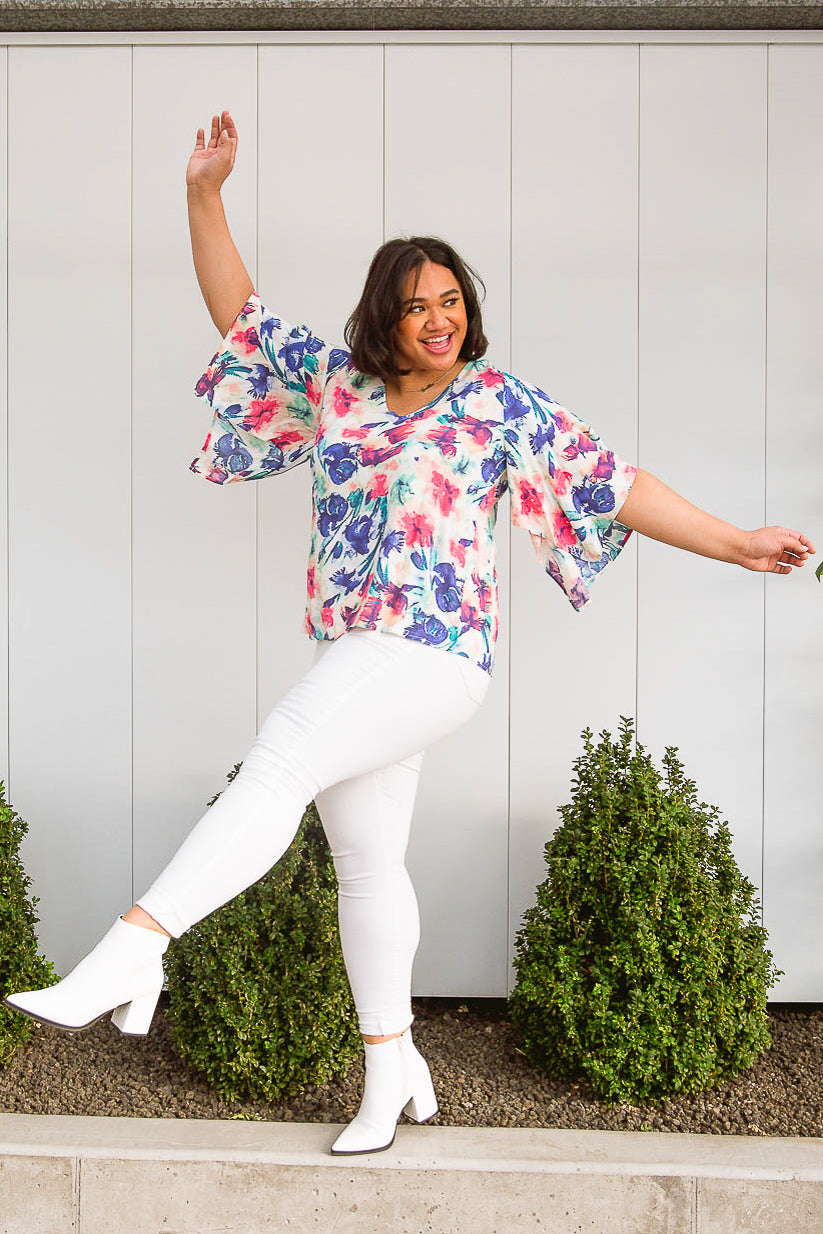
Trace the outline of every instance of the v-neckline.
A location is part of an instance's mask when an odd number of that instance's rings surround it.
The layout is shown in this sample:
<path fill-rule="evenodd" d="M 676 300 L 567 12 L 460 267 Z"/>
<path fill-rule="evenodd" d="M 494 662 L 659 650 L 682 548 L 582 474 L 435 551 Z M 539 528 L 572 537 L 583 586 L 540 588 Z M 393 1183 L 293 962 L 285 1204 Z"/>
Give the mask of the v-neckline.
<path fill-rule="evenodd" d="M 475 361 L 468 360 L 445 388 L 428 403 L 411 412 L 401 413 L 392 411 L 388 404 L 385 381 L 378 384 L 379 397 L 389 416 L 396 421 L 403 420 L 414 417 L 431 408 L 452 389 L 455 384 Z"/>

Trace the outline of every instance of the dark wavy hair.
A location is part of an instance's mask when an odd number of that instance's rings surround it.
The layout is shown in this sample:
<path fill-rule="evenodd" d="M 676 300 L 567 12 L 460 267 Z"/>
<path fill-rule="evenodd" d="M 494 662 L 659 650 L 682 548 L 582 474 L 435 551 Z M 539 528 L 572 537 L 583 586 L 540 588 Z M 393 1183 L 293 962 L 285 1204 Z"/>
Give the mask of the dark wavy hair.
<path fill-rule="evenodd" d="M 414 295 L 423 265 L 427 261 L 447 267 L 455 276 L 464 299 L 468 324 L 465 338 L 459 354 L 465 360 L 477 359 L 487 350 L 488 342 L 484 334 L 476 282 L 482 286 L 485 298 L 486 287 L 482 279 L 456 252 L 450 245 L 440 238 L 415 236 L 395 238 L 383 244 L 373 256 L 360 300 L 348 319 L 344 333 L 354 367 L 365 374 L 383 378 L 396 377 L 411 370 L 398 368 L 394 356 L 394 334 L 402 315 L 405 283 L 409 274 L 415 271 Z"/>

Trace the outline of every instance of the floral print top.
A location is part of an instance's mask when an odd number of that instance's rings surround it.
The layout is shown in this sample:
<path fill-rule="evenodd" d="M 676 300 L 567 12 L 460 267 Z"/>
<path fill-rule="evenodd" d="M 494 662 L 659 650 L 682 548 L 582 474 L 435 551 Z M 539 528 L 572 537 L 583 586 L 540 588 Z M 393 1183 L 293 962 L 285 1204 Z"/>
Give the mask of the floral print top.
<path fill-rule="evenodd" d="M 217 484 L 263 479 L 309 461 L 313 477 L 311 532 L 304 627 L 309 637 L 331 641 L 352 626 L 385 630 L 464 655 L 491 674 L 499 625 L 494 533 L 499 498 L 508 488 L 512 523 L 527 530 L 540 563 L 577 610 L 587 602 L 592 579 L 621 551 L 632 531 L 616 519 L 638 469 L 605 447 L 594 431 L 542 391 L 480 359 L 467 362 L 445 390 L 423 408 L 403 416 L 388 409 L 384 382 L 354 369 L 347 351 L 331 347 L 304 325 L 293 327 L 265 308 L 255 290 L 238 314 L 194 389 L 213 409 L 211 428 L 190 470 Z"/>

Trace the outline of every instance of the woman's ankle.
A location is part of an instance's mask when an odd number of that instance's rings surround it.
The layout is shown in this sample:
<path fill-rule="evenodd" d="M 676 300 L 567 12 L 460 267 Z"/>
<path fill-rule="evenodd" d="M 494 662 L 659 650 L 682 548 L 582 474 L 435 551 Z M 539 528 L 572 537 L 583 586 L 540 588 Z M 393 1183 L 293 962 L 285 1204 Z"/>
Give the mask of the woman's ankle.
<path fill-rule="evenodd" d="M 138 905 L 134 905 L 126 913 L 122 915 L 123 920 L 161 933 L 171 938 L 171 934 Z"/>
<path fill-rule="evenodd" d="M 407 1028 L 397 1033 L 386 1035 L 361 1034 L 365 1043 L 370 1044 L 378 1044 L 391 1039 L 402 1036 L 406 1032 L 410 1026 L 407 1026 Z"/>

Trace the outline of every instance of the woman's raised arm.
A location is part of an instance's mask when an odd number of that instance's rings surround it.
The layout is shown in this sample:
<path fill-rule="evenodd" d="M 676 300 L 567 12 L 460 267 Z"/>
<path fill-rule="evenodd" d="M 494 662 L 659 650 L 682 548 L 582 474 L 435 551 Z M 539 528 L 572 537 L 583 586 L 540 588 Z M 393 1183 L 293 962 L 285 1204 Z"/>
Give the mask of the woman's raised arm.
<path fill-rule="evenodd" d="M 754 571 L 765 571 L 784 574 L 805 563 L 808 554 L 816 551 L 811 541 L 803 534 L 778 525 L 747 532 L 712 515 L 687 501 L 651 473 L 639 468 L 632 487 L 616 518 L 622 524 L 659 541 L 708 557 L 735 564 Z"/>
<path fill-rule="evenodd" d="M 223 111 L 222 116 L 213 115 L 210 140 L 205 145 L 203 129 L 198 129 L 195 147 L 188 164 L 186 175 L 189 220 L 193 258 L 198 282 L 209 312 L 221 336 L 225 335 L 234 319 L 254 289 L 254 285 L 231 238 L 220 193 L 221 185 L 233 168 L 238 142 L 236 127 L 228 111 Z"/>

